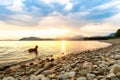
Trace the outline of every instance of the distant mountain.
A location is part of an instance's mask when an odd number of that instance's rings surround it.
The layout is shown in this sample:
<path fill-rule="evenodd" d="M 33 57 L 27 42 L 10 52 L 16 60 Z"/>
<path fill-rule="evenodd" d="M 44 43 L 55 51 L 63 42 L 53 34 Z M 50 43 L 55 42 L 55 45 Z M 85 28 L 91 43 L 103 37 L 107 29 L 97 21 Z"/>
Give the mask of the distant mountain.
<path fill-rule="evenodd" d="M 70 37 L 58 38 L 53 39 L 51 38 L 45 38 L 33 37 L 25 37 L 18 40 L 20 41 L 35 41 L 48 40 L 83 40 L 83 36 L 79 35 L 74 35 L 76 36 Z"/>
<path fill-rule="evenodd" d="M 115 33 L 112 33 L 107 36 L 111 37 L 114 37 L 115 35 Z"/>
<path fill-rule="evenodd" d="M 113 38 L 115 35 L 115 33 L 112 33 L 106 36 L 96 36 L 88 37 L 84 37 L 84 40 L 105 40 Z"/>
<path fill-rule="evenodd" d="M 21 41 L 33 41 L 46 40 L 52 40 L 54 39 L 45 38 L 33 37 L 25 37 L 18 40 Z"/>

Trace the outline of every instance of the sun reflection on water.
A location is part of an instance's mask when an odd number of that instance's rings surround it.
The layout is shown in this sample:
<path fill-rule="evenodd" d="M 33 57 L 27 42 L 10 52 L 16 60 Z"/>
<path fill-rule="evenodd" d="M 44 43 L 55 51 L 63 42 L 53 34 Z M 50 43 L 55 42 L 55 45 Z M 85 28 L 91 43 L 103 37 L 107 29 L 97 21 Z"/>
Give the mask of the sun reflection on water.
<path fill-rule="evenodd" d="M 62 43 L 61 49 L 61 53 L 64 54 L 66 53 L 66 41 L 63 40 Z"/>

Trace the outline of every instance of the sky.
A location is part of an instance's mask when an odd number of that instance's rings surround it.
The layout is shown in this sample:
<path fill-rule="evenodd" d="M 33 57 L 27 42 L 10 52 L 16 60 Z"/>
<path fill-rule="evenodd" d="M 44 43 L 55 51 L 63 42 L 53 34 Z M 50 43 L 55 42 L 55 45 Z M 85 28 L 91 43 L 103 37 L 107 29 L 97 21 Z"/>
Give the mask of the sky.
<path fill-rule="evenodd" d="M 120 28 L 120 0 L 1 0 L 0 3 L 0 38 L 1 40 L 6 39 L 19 39 L 23 37 L 36 36 L 36 37 L 47 38 L 66 37 L 74 36 L 78 35 L 85 36 L 102 36 L 107 35 L 114 32 L 118 29 Z"/>

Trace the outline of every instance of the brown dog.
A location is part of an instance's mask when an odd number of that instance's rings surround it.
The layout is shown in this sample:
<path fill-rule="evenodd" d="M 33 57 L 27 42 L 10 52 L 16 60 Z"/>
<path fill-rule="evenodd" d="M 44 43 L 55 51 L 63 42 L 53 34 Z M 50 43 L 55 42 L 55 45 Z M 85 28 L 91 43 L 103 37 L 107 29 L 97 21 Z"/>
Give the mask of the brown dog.
<path fill-rule="evenodd" d="M 35 48 L 32 48 L 28 49 L 28 52 L 31 53 L 35 53 L 37 58 L 38 54 L 38 49 L 37 51 L 38 47 L 36 44 Z"/>

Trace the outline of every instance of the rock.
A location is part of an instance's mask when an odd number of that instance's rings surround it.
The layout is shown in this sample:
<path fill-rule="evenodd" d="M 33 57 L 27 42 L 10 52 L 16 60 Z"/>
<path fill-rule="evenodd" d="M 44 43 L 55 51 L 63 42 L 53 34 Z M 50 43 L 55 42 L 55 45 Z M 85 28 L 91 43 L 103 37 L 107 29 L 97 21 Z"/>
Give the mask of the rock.
<path fill-rule="evenodd" d="M 38 80 L 39 80 L 45 77 L 43 74 L 40 74 L 37 76 Z"/>
<path fill-rule="evenodd" d="M 120 65 L 118 64 L 114 64 L 110 71 L 111 73 L 115 73 L 115 74 L 119 72 L 120 72 Z"/>
<path fill-rule="evenodd" d="M 115 59 L 117 60 L 120 59 L 120 55 L 115 55 L 114 58 Z"/>
<path fill-rule="evenodd" d="M 43 78 L 40 80 L 51 80 L 48 78 Z"/>
<path fill-rule="evenodd" d="M 26 65 L 22 65 L 20 66 L 22 69 L 26 68 Z"/>
<path fill-rule="evenodd" d="M 50 70 L 46 70 L 41 73 L 44 75 L 50 75 L 51 73 L 51 71 Z"/>
<path fill-rule="evenodd" d="M 49 62 L 45 64 L 44 69 L 46 69 L 50 68 L 54 66 L 54 63 L 50 62 Z"/>
<path fill-rule="evenodd" d="M 106 76 L 102 75 L 98 75 L 97 78 L 99 80 L 104 78 Z"/>
<path fill-rule="evenodd" d="M 37 76 L 35 75 L 31 75 L 30 78 L 30 80 L 38 80 Z"/>
<path fill-rule="evenodd" d="M 48 76 L 50 79 L 55 79 L 56 78 L 56 74 L 52 74 Z"/>
<path fill-rule="evenodd" d="M 42 73 L 40 72 L 44 71 L 44 68 L 42 68 L 38 69 L 35 73 L 36 75 Z"/>
<path fill-rule="evenodd" d="M 3 80 L 15 80 L 15 78 L 14 78 L 10 76 L 8 77 L 3 78 Z"/>
<path fill-rule="evenodd" d="M 98 71 L 92 71 L 93 74 L 97 75 L 101 72 Z"/>
<path fill-rule="evenodd" d="M 76 73 L 74 72 L 70 72 L 69 71 L 68 76 L 71 78 L 75 77 Z"/>
<path fill-rule="evenodd" d="M 120 73 L 119 71 L 116 75 L 116 76 L 120 78 Z"/>
<path fill-rule="evenodd" d="M 116 60 L 116 64 L 119 64 L 120 66 L 120 60 Z"/>
<path fill-rule="evenodd" d="M 108 80 L 105 78 L 101 78 L 103 79 L 99 79 L 102 80 Z"/>
<path fill-rule="evenodd" d="M 88 72 L 89 71 L 85 69 L 83 71 L 82 69 L 79 73 L 83 76 L 87 76 L 86 75 Z"/>
<path fill-rule="evenodd" d="M 106 62 L 102 62 L 99 66 L 101 68 L 106 71 L 109 71 L 110 69 L 107 63 Z"/>
<path fill-rule="evenodd" d="M 88 73 L 87 75 L 87 79 L 90 80 L 95 80 L 93 79 L 97 76 L 94 74 L 93 74 Z"/>
<path fill-rule="evenodd" d="M 89 69 L 87 70 L 92 71 L 93 65 L 91 62 L 85 61 L 83 64 L 83 69 Z"/>
<path fill-rule="evenodd" d="M 117 76 L 113 73 L 111 73 L 107 75 L 107 78 L 111 78 Z"/>
<path fill-rule="evenodd" d="M 57 76 L 57 79 L 60 80 L 67 80 L 69 77 L 68 73 L 64 73 L 66 74 L 61 74 Z"/>
<path fill-rule="evenodd" d="M 78 78 L 76 79 L 78 80 L 88 80 L 84 77 L 80 77 Z"/>
<path fill-rule="evenodd" d="M 108 57 L 107 62 L 110 64 L 108 65 L 112 65 L 116 63 L 116 60 L 113 59 L 109 59 Z"/>

